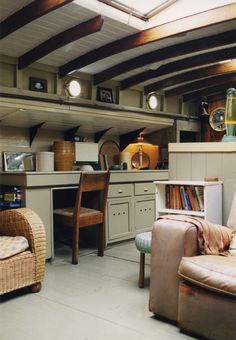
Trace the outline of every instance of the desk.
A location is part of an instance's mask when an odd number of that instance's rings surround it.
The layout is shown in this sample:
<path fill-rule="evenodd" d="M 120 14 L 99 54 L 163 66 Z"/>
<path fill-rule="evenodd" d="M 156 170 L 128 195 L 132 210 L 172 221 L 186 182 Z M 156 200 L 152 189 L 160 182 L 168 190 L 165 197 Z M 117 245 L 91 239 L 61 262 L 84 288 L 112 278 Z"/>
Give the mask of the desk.
<path fill-rule="evenodd" d="M 55 171 L 50 173 L 46 172 L 2 172 L 0 178 L 0 185 L 12 185 L 21 187 L 22 199 L 22 207 L 27 207 L 32 209 L 40 216 L 44 223 L 46 231 L 47 247 L 47 251 L 46 256 L 48 260 L 54 256 L 53 227 L 53 193 L 57 190 L 75 189 L 79 182 L 81 172 L 77 171 L 65 172 Z M 155 180 L 168 180 L 168 171 L 164 170 L 145 170 L 139 171 L 133 170 L 135 171 L 111 171 L 110 184 L 120 184 L 124 185 L 131 183 L 153 182 Z M 131 232 L 127 237 L 131 237 L 135 234 Z M 107 231 L 111 227 L 107 223 Z M 116 237 L 113 241 L 117 241 Z"/>

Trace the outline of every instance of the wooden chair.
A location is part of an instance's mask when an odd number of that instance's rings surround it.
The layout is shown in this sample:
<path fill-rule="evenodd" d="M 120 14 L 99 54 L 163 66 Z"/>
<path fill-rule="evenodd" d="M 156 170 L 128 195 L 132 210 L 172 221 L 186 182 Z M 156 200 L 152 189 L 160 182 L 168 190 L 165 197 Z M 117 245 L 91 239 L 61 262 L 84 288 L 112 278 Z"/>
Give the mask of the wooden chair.
<path fill-rule="evenodd" d="M 98 225 L 98 256 L 104 256 L 105 230 L 105 213 L 106 209 L 109 180 L 109 172 L 105 172 L 97 173 L 91 172 L 81 174 L 79 186 L 77 192 L 75 206 L 70 208 L 64 208 L 54 209 L 54 222 L 66 226 L 73 228 L 72 249 L 72 264 L 78 264 L 79 240 L 80 228 L 84 228 L 93 225 Z M 93 193 L 92 197 L 93 207 L 88 206 L 92 204 L 90 199 L 85 200 L 86 193 Z M 81 207 L 81 202 L 85 206 Z M 94 203 L 99 206 L 94 207 Z"/>

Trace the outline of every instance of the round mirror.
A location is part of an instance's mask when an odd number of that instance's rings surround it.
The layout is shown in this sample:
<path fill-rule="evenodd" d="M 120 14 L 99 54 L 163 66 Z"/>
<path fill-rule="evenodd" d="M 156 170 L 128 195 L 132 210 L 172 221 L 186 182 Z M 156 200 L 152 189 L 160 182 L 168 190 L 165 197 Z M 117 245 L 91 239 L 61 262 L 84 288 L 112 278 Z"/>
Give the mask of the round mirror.
<path fill-rule="evenodd" d="M 226 130 L 225 123 L 225 108 L 223 107 L 220 107 L 216 108 L 210 113 L 209 122 L 210 125 L 213 130 L 218 131 L 222 131 Z"/>

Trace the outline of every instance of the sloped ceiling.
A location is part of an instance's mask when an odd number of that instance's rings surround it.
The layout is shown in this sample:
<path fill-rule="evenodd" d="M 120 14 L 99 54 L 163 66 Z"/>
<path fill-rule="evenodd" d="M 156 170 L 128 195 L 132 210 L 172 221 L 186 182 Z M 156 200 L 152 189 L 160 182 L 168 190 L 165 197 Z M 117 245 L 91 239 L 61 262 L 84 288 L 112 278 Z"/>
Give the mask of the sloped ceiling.
<path fill-rule="evenodd" d="M 162 24 L 142 30 L 135 25 L 110 16 L 102 15 L 104 3 L 97 6 L 98 1 L 87 1 L 56 0 L 46 0 L 36 1 L 22 0 L 16 1 L 0 0 L 1 35 L 0 54 L 18 58 L 18 68 L 24 68 L 36 62 L 57 67 L 60 75 L 64 76 L 69 72 L 77 70 L 90 74 L 94 76 L 94 84 L 99 84 L 111 78 L 119 82 L 122 90 L 133 86 L 143 86 L 146 93 L 154 91 L 166 91 L 168 96 L 179 95 L 188 96 L 183 98 L 194 98 L 194 93 L 203 88 L 208 89 L 209 94 L 214 93 L 214 86 L 219 85 L 215 91 L 224 90 L 229 85 L 235 83 L 235 70 L 236 38 L 235 23 L 236 3 L 231 1 L 225 1 L 226 5 L 200 13 L 177 19 L 176 21 Z M 174 3 L 181 5 L 185 0 L 179 0 Z M 219 68 L 219 62 L 223 62 Z"/>

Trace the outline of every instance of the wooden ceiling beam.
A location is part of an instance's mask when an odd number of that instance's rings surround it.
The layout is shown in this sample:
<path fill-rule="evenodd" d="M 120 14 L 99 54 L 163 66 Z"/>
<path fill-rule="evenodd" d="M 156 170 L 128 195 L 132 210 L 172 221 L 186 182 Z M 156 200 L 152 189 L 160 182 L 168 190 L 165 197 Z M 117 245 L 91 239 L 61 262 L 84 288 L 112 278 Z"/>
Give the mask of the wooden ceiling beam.
<path fill-rule="evenodd" d="M 203 96 L 208 96 L 210 95 L 224 92 L 226 98 L 226 92 L 228 88 L 235 86 L 235 80 L 234 82 L 230 82 L 223 84 L 215 86 L 211 86 L 200 90 L 188 93 L 187 94 L 183 96 L 183 102 L 194 100 Z"/>
<path fill-rule="evenodd" d="M 165 92 L 165 97 L 169 97 L 181 95 L 203 88 L 210 86 L 218 85 L 222 85 L 229 82 L 236 82 L 236 73 L 229 73 L 221 75 L 212 77 L 205 78 L 202 80 L 197 81 L 189 83 L 185 84 L 187 85 L 178 86 L 170 90 L 166 91 Z"/>
<path fill-rule="evenodd" d="M 4 38 L 10 34 L 36 19 L 71 2 L 74 0 L 37 0 L 32 2 L 26 6 L 22 8 L 8 17 L 0 23 L 0 39 Z"/>
<path fill-rule="evenodd" d="M 161 40 L 168 37 L 173 37 L 197 29 L 210 26 L 215 24 L 229 21 L 235 19 L 236 3 L 234 3 L 193 15 L 151 28 L 129 36 L 120 39 L 113 42 L 92 50 L 89 52 L 63 65 L 59 69 L 59 74 L 61 78 L 70 72 L 80 69 L 88 65 L 105 58 L 146 44 Z"/>
<path fill-rule="evenodd" d="M 153 52 L 146 53 L 118 64 L 117 64 L 94 75 L 94 85 L 97 85 L 103 82 L 113 78 L 119 75 L 147 65 L 171 58 L 205 50 L 222 46 L 225 46 L 236 42 L 235 34 L 235 30 L 226 31 L 226 32 L 211 36 L 188 41 L 183 43 L 177 44 L 153 51 Z"/>
<path fill-rule="evenodd" d="M 49 39 L 26 53 L 19 58 L 18 63 L 18 69 L 23 69 L 24 68 L 48 54 L 63 46 L 67 45 L 67 44 L 86 36 L 92 34 L 101 30 L 104 20 L 103 16 L 96 16 L 96 17 L 75 26 Z"/>
<path fill-rule="evenodd" d="M 131 77 L 124 79 L 120 84 L 120 90 L 124 90 L 130 87 L 138 84 L 147 80 L 158 77 L 163 75 L 172 73 L 191 68 L 198 66 L 201 66 L 229 59 L 234 59 L 236 56 L 236 47 L 231 47 L 226 49 L 209 52 L 186 58 L 173 62 L 165 64 L 154 70 L 148 70 L 137 74 Z"/>
<path fill-rule="evenodd" d="M 209 95 L 207 96 L 207 100 L 208 104 L 212 102 L 215 102 L 221 100 L 225 100 L 226 102 L 226 95 L 225 90 L 216 94 Z"/>
<path fill-rule="evenodd" d="M 194 70 L 181 73 L 150 84 L 144 87 L 144 92 L 145 94 L 170 87 L 186 82 L 190 82 L 191 80 L 195 80 L 208 77 L 225 73 L 235 72 L 236 70 L 236 60 L 226 62 L 210 66 L 199 68 Z"/>

